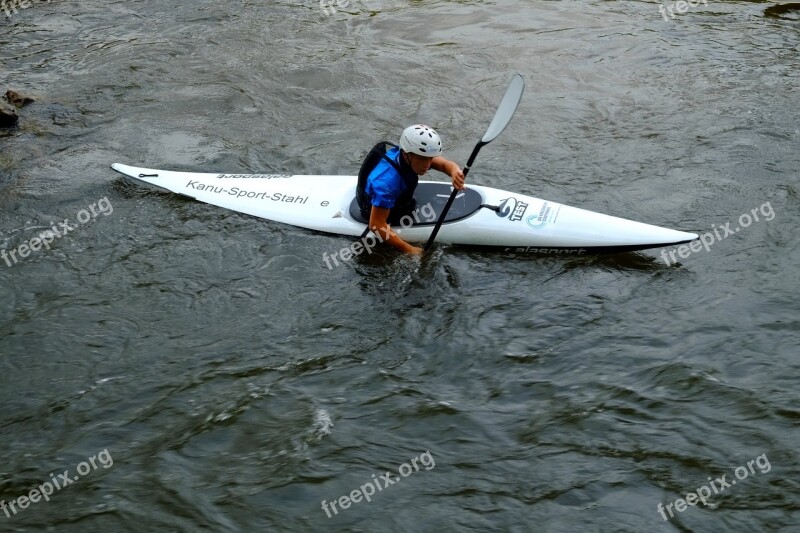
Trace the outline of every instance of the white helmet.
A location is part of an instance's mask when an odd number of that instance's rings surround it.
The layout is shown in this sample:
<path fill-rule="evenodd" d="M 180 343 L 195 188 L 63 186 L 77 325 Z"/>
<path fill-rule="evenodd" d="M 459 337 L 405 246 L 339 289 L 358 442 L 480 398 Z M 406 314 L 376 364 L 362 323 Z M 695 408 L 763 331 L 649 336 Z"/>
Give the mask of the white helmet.
<path fill-rule="evenodd" d="M 426 157 L 432 157 L 439 156 L 442 152 L 442 144 L 439 135 L 431 127 L 421 124 L 410 126 L 403 131 L 399 143 L 402 150 L 408 153 L 412 153 Z"/>

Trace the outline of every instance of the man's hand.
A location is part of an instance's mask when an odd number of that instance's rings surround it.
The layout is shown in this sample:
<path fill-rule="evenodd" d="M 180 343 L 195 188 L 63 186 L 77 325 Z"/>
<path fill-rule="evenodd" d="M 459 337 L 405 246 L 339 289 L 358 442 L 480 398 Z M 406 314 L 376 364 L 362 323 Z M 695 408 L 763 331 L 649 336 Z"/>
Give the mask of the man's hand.
<path fill-rule="evenodd" d="M 465 187 L 465 177 L 461 168 L 455 163 L 440 156 L 438 156 L 432 159 L 431 167 L 450 176 L 453 187 L 458 190 L 463 190 Z"/>
<path fill-rule="evenodd" d="M 449 174 L 451 178 L 452 182 L 452 186 L 456 189 L 460 190 L 464 189 L 465 177 L 461 168 L 457 165 L 453 164 L 451 170 Z"/>
<path fill-rule="evenodd" d="M 414 246 L 408 243 L 402 239 L 392 230 L 387 221 L 390 212 L 390 208 L 380 208 L 372 205 L 370 217 L 369 226 L 374 232 L 378 234 L 382 241 L 387 243 L 397 249 L 407 253 L 416 254 L 422 253 L 422 249 Z"/>

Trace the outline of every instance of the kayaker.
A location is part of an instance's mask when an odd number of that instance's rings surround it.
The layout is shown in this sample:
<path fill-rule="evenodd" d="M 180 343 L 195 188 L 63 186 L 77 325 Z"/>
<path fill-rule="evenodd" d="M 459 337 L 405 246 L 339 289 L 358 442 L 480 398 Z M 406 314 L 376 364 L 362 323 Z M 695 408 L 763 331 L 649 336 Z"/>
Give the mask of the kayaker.
<path fill-rule="evenodd" d="M 369 220 L 369 227 L 383 241 L 404 252 L 415 254 L 421 254 L 423 250 L 406 242 L 393 232 L 390 225 L 395 224 L 405 215 L 412 213 L 415 208 L 414 192 L 417 186 L 419 177 L 432 168 L 450 176 L 453 187 L 460 190 L 464 188 L 464 173 L 457 164 L 441 156 L 442 144 L 439 135 L 431 127 L 421 124 L 410 126 L 404 130 L 399 141 L 399 147 L 385 141 L 380 142 L 369 152 L 362 165 L 359 175 L 357 190 L 357 198 L 362 215 Z"/>

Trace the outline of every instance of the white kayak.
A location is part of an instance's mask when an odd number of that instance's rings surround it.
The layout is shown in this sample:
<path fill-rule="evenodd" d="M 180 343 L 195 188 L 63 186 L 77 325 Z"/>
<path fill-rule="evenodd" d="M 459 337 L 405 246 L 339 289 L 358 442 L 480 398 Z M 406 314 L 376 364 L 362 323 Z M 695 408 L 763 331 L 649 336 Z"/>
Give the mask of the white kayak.
<path fill-rule="evenodd" d="M 669 229 L 602 214 L 524 195 L 487 187 L 469 184 L 467 189 L 457 196 L 437 237 L 436 242 L 477 247 L 488 247 L 505 251 L 572 256 L 633 251 L 679 244 L 698 239 L 698 234 Z M 202 202 L 273 221 L 327 233 L 357 237 L 365 233 L 366 225 L 354 200 L 357 176 L 317 175 L 231 174 L 179 172 L 134 167 L 116 163 L 111 168 L 128 177 Z M 415 194 L 417 209 L 393 227 L 408 242 L 426 242 L 451 191 L 450 183 L 421 181 Z"/>

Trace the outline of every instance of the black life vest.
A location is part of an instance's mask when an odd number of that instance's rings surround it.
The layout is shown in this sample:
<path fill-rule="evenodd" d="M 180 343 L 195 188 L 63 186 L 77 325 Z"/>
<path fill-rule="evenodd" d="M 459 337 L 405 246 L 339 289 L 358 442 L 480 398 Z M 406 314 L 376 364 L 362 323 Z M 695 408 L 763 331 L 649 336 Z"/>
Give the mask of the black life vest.
<path fill-rule="evenodd" d="M 372 204 L 365 190 L 368 178 L 381 159 L 385 159 L 396 171 L 403 181 L 406 187 L 395 203 L 393 210 L 405 211 L 414 209 L 414 193 L 418 184 L 419 176 L 412 171 L 401 159 L 400 164 L 386 155 L 387 147 L 396 147 L 398 146 L 387 141 L 381 141 L 370 150 L 362 163 L 358 176 L 358 183 L 356 191 L 356 197 L 363 216 L 368 218 L 371 211 Z"/>

